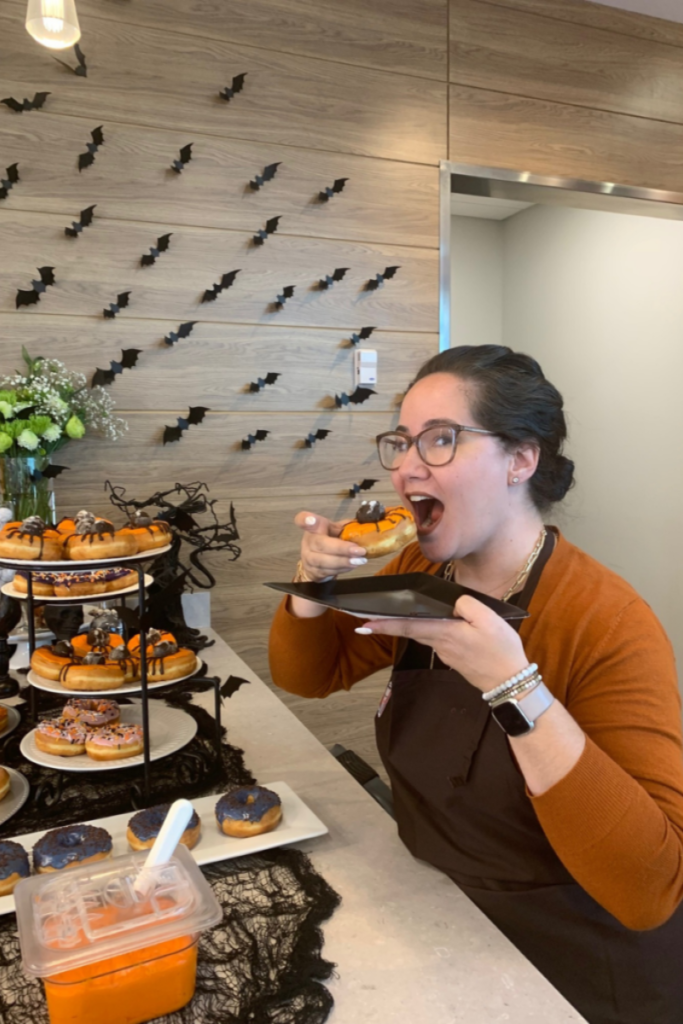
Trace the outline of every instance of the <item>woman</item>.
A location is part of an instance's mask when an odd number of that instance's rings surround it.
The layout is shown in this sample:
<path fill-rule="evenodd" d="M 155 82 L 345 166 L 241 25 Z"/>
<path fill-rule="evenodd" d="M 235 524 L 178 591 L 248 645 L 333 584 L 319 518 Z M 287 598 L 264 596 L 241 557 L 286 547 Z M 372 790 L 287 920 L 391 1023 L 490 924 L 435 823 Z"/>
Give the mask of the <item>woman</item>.
<path fill-rule="evenodd" d="M 679 700 L 673 653 L 664 631 L 649 607 L 626 582 L 569 543 L 555 527 L 543 527 L 543 516 L 572 486 L 573 463 L 561 454 L 566 430 L 561 397 L 533 359 L 500 346 L 459 347 L 435 356 L 421 368 L 403 403 L 399 428 L 377 439 L 381 461 L 390 470 L 394 489 L 416 516 L 418 539 L 382 570 L 383 574 L 428 571 L 529 610 L 529 617 L 509 624 L 471 595 L 457 600 L 453 620 L 384 620 L 365 623 L 295 597 L 279 606 L 271 633 L 271 671 L 278 686 L 304 696 L 323 697 L 393 663 L 392 680 L 376 715 L 377 745 L 392 784 L 399 835 L 413 854 L 445 871 L 592 1024 L 681 1024 L 683 1011 L 683 769 Z M 303 512 L 296 521 L 304 529 L 298 577 L 319 582 L 363 562 L 363 550 L 339 539 L 340 524 Z"/>

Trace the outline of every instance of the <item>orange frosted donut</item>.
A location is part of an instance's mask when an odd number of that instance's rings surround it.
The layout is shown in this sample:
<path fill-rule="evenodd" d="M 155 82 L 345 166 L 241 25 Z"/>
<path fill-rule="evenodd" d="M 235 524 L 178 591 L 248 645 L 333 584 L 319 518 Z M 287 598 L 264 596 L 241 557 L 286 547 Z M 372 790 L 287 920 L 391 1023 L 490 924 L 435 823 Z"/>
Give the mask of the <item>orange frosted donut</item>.
<path fill-rule="evenodd" d="M 31 658 L 31 668 L 43 678 L 59 682 L 63 669 L 81 662 L 85 656 L 94 651 L 106 654 L 109 659 L 111 652 L 124 643 L 118 634 L 91 629 L 88 634 L 78 634 L 71 642 L 59 640 L 56 644 L 37 647 Z"/>
<path fill-rule="evenodd" d="M 136 544 L 137 553 L 167 546 L 172 542 L 171 528 L 165 521 L 153 519 L 144 512 L 139 511 L 132 514 L 129 523 L 119 533 L 132 536 Z"/>
<path fill-rule="evenodd" d="M 65 717 L 57 717 L 42 720 L 38 725 L 34 733 L 35 744 L 38 749 L 44 752 L 60 756 L 76 756 L 86 752 L 86 744 L 87 728 L 81 723 Z"/>
<path fill-rule="evenodd" d="M 178 646 L 172 633 L 155 630 L 150 630 L 146 636 L 147 677 L 149 681 L 172 681 L 188 675 L 196 671 L 197 659 L 193 651 Z M 140 636 L 133 636 L 128 645 L 132 656 L 139 666 Z"/>
<path fill-rule="evenodd" d="M 10 792 L 11 780 L 9 774 L 4 767 L 0 767 L 0 801 Z"/>
<path fill-rule="evenodd" d="M 379 557 L 399 550 L 416 538 L 417 532 L 413 514 L 401 505 L 385 509 L 379 501 L 363 501 L 359 508 L 356 519 L 345 525 L 340 534 L 341 539 L 352 542 L 364 548 L 369 558 Z"/>
<path fill-rule="evenodd" d="M 32 516 L 21 522 L 11 522 L 6 524 L 0 532 L 0 557 L 22 560 L 49 561 L 58 561 L 64 559 L 63 538 L 55 528 L 47 525 L 39 516 Z"/>
<path fill-rule="evenodd" d="M 6 729 L 8 722 L 8 710 L 4 705 L 0 704 L 0 734 Z"/>
<path fill-rule="evenodd" d="M 109 760 L 122 759 L 141 754 L 144 748 L 142 726 L 135 724 L 121 724 L 114 726 L 101 728 L 88 733 L 85 746 L 87 755 L 95 760 Z"/>
<path fill-rule="evenodd" d="M 75 531 L 65 536 L 65 549 L 67 558 L 78 560 L 91 560 L 131 556 L 136 553 L 136 545 L 133 536 L 116 530 L 109 520 L 101 519 L 84 510 L 78 513 L 75 519 Z"/>

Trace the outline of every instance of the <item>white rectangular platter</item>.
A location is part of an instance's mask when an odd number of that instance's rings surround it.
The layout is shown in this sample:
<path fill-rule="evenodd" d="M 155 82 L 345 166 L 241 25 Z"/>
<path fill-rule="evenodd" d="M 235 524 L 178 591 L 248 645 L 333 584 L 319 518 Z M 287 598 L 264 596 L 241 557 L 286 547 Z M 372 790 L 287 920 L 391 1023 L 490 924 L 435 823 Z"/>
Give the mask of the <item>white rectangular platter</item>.
<path fill-rule="evenodd" d="M 324 835 L 329 830 L 310 809 L 284 781 L 262 784 L 278 794 L 282 802 L 282 820 L 275 830 L 245 839 L 236 839 L 225 835 L 219 831 L 214 814 L 214 808 L 221 794 L 213 794 L 192 800 L 193 805 L 201 820 L 202 829 L 200 840 L 191 852 L 199 866 L 254 853 Z M 128 812 L 115 816 L 96 819 L 86 822 L 106 829 L 113 838 L 113 857 L 131 852 L 126 837 L 127 824 L 134 812 Z M 46 830 L 10 838 L 19 843 L 28 851 L 30 862 L 32 848 Z M 14 912 L 15 907 L 13 894 L 0 897 L 0 915 Z"/>

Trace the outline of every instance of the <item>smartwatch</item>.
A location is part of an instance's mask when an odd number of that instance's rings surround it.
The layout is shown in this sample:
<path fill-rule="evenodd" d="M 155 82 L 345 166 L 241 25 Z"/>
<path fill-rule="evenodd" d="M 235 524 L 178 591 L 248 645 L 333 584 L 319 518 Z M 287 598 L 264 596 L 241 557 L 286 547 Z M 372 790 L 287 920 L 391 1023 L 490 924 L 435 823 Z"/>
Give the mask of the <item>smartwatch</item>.
<path fill-rule="evenodd" d="M 502 698 L 491 705 L 491 713 L 493 718 L 506 734 L 513 737 L 521 736 L 528 733 L 534 729 L 536 720 L 552 705 L 555 698 L 542 682 L 529 693 L 516 698 Z"/>

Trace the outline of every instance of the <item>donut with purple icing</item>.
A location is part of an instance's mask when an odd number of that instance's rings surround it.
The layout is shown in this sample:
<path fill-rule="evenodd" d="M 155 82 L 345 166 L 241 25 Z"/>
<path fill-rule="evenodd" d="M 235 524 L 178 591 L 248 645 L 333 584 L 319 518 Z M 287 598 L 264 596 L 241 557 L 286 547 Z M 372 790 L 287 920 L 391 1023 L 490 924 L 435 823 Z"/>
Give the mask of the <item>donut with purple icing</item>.
<path fill-rule="evenodd" d="M 262 786 L 245 786 L 233 790 L 221 796 L 216 805 L 215 812 L 219 829 L 227 835 L 237 838 L 245 838 L 261 834 L 275 829 L 282 819 L 282 810 L 280 797 L 274 792 Z"/>
<path fill-rule="evenodd" d="M 55 829 L 45 833 L 33 848 L 33 863 L 35 870 L 39 873 L 51 872 L 80 866 L 110 857 L 112 853 L 112 838 L 106 830 L 96 826 L 84 824 L 76 824 Z"/>
<path fill-rule="evenodd" d="M 8 840 L 0 841 L 0 897 L 12 893 L 18 882 L 30 875 L 30 866 L 27 852 L 21 844 Z"/>
<path fill-rule="evenodd" d="M 127 839 L 132 849 L 137 851 L 149 848 L 153 845 L 168 814 L 171 804 L 167 803 L 158 805 L 139 811 L 129 820 L 127 828 Z M 193 848 L 199 840 L 201 833 L 201 822 L 197 813 L 194 809 L 188 825 L 179 841 L 189 849 Z"/>

